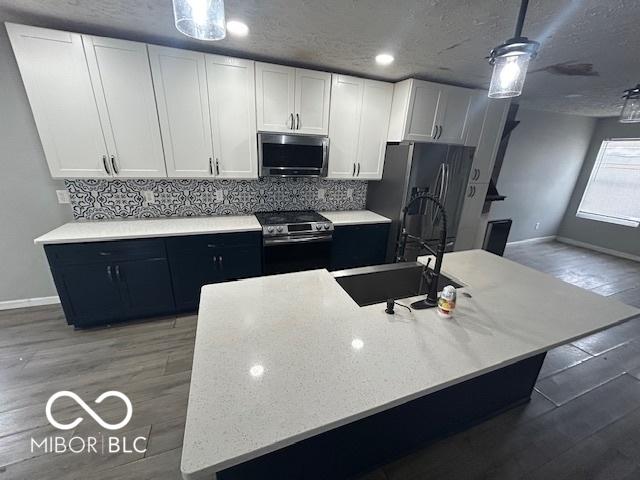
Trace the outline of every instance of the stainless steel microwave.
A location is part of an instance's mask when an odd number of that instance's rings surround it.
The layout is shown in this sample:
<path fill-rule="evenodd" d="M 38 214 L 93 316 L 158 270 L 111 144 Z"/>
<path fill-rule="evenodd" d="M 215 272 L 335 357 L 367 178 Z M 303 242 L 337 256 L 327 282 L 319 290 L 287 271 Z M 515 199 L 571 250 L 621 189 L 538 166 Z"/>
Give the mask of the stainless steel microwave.
<path fill-rule="evenodd" d="M 323 177 L 327 175 L 327 165 L 329 142 L 328 137 L 319 136 L 265 133 L 258 133 L 258 148 L 260 167 L 260 175 L 264 177 L 268 176 L 287 177 Z"/>

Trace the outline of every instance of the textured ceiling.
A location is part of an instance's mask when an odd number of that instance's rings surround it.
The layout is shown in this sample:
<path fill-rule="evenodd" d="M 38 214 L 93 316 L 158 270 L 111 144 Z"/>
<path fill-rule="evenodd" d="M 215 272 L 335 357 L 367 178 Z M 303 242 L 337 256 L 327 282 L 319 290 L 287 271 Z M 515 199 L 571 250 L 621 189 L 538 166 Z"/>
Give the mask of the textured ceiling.
<path fill-rule="evenodd" d="M 487 88 L 491 72 L 485 58 L 490 48 L 512 36 L 519 4 L 516 0 L 226 0 L 227 19 L 240 19 L 250 26 L 250 35 L 243 39 L 230 38 L 212 43 L 190 40 L 174 29 L 171 0 L 0 0 L 0 20 L 137 40 L 319 68 L 394 81 L 411 76 L 467 86 Z M 544 44 L 537 60 L 532 63 L 520 102 L 524 107 L 594 116 L 611 116 L 619 113 L 621 92 L 640 81 L 640 0 L 531 0 L 524 33 Z M 394 53 L 396 60 L 390 67 L 378 67 L 372 58 L 381 51 Z"/>

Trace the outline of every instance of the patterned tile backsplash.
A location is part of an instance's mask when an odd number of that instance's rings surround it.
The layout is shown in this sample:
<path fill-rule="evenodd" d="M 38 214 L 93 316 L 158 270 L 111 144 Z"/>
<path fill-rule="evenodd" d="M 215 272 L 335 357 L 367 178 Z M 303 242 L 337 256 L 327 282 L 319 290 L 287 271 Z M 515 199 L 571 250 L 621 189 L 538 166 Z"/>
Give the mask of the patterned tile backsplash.
<path fill-rule="evenodd" d="M 317 210 L 349 210 L 364 209 L 368 183 L 360 181 L 331 181 L 323 179 L 292 178 L 288 179 L 262 178 L 258 180 L 203 180 L 197 179 L 175 180 L 158 179 L 140 180 L 65 180 L 66 187 L 69 192 L 75 220 L 99 220 L 129 218 L 149 218 L 249 214 L 258 211 L 312 209 Z M 147 203 L 144 195 L 148 190 L 154 194 L 154 203 Z"/>

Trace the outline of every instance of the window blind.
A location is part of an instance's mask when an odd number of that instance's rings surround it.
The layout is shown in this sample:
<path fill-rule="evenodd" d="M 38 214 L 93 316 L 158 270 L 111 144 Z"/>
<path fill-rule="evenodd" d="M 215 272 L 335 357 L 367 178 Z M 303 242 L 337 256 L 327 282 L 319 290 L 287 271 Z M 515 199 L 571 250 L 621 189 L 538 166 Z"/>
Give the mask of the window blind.
<path fill-rule="evenodd" d="M 640 139 L 617 139 L 603 141 L 576 216 L 607 222 L 636 227 L 640 224 Z"/>

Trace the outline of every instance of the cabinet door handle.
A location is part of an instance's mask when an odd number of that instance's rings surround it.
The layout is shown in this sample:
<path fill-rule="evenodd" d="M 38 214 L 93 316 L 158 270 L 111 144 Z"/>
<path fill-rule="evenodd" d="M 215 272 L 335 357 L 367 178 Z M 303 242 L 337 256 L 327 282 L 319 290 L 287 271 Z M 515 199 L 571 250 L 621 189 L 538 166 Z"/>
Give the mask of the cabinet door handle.
<path fill-rule="evenodd" d="M 293 130 L 294 130 L 294 116 L 292 112 L 290 115 L 290 129 Z"/>
<path fill-rule="evenodd" d="M 109 279 L 109 281 L 113 283 L 112 269 L 110 265 L 109 264 L 106 268 L 107 275 Z"/>
<path fill-rule="evenodd" d="M 210 248 L 216 248 L 216 245 L 214 244 L 207 244 L 207 247 Z"/>
<path fill-rule="evenodd" d="M 108 175 L 111 175 L 111 171 L 109 170 L 107 160 L 107 156 L 105 155 L 103 155 L 102 158 L 103 165 L 105 170 Z"/>
<path fill-rule="evenodd" d="M 114 155 L 111 155 L 110 158 L 114 173 L 117 175 L 119 174 L 119 170 L 117 166 L 116 160 Z"/>
<path fill-rule="evenodd" d="M 473 186 L 470 185 L 468 188 L 468 198 L 470 198 L 474 195 L 472 195 L 473 190 Z"/>
<path fill-rule="evenodd" d="M 440 139 L 442 135 L 443 128 L 440 124 L 440 126 L 438 126 L 439 133 L 438 134 L 437 139 Z"/>
<path fill-rule="evenodd" d="M 436 124 L 433 128 L 432 134 L 432 138 L 435 139 L 437 139 L 438 126 Z"/>
<path fill-rule="evenodd" d="M 360 162 L 358 162 L 357 165 L 357 172 L 356 176 L 359 176 L 360 172 Z"/>
<path fill-rule="evenodd" d="M 223 257 L 221 254 L 219 257 L 219 261 L 220 269 L 223 269 L 224 268 L 223 261 Z"/>
<path fill-rule="evenodd" d="M 115 268 L 116 279 L 119 283 L 121 281 L 120 270 L 119 265 L 116 265 Z"/>
<path fill-rule="evenodd" d="M 219 161 L 217 157 L 215 160 L 216 175 L 218 175 L 220 174 L 219 165 Z"/>
<path fill-rule="evenodd" d="M 216 269 L 218 269 L 218 258 L 217 256 L 213 256 L 213 262 Z"/>
<path fill-rule="evenodd" d="M 298 113 L 296 113 L 296 130 L 299 130 L 300 126 L 300 117 Z"/>
<path fill-rule="evenodd" d="M 209 174 L 212 175 L 213 175 L 213 170 L 212 159 L 213 158 L 209 157 Z"/>
<path fill-rule="evenodd" d="M 354 161 L 353 165 L 353 169 L 352 176 L 355 176 L 356 168 L 356 164 Z"/>

